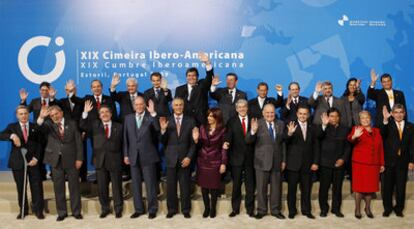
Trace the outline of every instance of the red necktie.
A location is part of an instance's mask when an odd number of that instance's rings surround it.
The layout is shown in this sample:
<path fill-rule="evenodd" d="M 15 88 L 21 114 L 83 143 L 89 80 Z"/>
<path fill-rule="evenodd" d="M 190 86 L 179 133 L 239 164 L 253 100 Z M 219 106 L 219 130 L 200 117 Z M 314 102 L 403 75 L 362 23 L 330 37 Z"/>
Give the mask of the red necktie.
<path fill-rule="evenodd" d="M 246 125 L 245 118 L 242 118 L 242 123 L 243 135 L 246 136 Z"/>
<path fill-rule="evenodd" d="M 26 144 L 28 140 L 28 133 L 27 129 L 26 124 L 24 124 L 22 125 L 23 129 L 23 137 Z"/>
<path fill-rule="evenodd" d="M 60 139 L 63 139 L 64 135 L 64 130 L 63 126 L 61 122 L 58 123 L 59 135 Z"/>
<path fill-rule="evenodd" d="M 46 100 L 44 99 L 42 99 L 42 106 L 46 106 Z"/>
<path fill-rule="evenodd" d="M 109 128 L 108 124 L 105 124 L 105 130 L 106 138 L 109 139 Z"/>
<path fill-rule="evenodd" d="M 99 110 L 101 105 L 99 97 L 97 95 L 96 100 L 96 104 L 97 110 Z"/>

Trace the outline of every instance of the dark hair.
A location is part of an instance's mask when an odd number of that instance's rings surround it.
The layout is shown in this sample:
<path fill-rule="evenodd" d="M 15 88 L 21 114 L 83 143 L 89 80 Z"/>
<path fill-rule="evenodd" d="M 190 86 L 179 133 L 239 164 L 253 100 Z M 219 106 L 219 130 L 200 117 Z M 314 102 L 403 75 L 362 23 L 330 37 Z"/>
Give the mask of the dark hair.
<path fill-rule="evenodd" d="M 357 82 L 356 81 L 358 80 L 354 77 L 353 77 L 349 79 L 348 80 L 346 84 L 346 88 L 343 94 L 343 96 L 349 96 L 350 94 L 349 88 L 349 84 L 353 81 Z"/>
<path fill-rule="evenodd" d="M 43 81 L 45 82 L 41 82 L 39 86 L 39 90 L 40 89 L 44 86 L 47 86 L 45 87 L 50 88 L 51 84 L 49 82 Z"/>
<path fill-rule="evenodd" d="M 307 109 L 310 113 L 310 109 L 308 105 L 303 104 L 299 104 L 297 108 L 297 112 L 299 109 Z"/>
<path fill-rule="evenodd" d="M 236 81 L 238 80 L 238 77 L 236 73 L 232 72 L 231 72 L 227 74 L 226 77 L 233 76 L 234 76 Z"/>
<path fill-rule="evenodd" d="M 160 72 L 154 72 L 152 73 L 151 73 L 150 77 L 151 81 L 154 76 L 162 78 L 162 76 Z"/>
<path fill-rule="evenodd" d="M 186 70 L 186 75 L 191 72 L 195 72 L 197 77 L 199 76 L 199 72 L 198 72 L 197 68 L 193 67 L 189 68 Z"/>
<path fill-rule="evenodd" d="M 211 113 L 216 122 L 216 130 L 220 130 L 224 127 L 223 124 L 223 117 L 222 112 L 219 108 L 215 107 L 211 108 L 207 111 L 207 118 Z M 207 129 L 210 129 L 210 126 L 207 122 Z"/>
<path fill-rule="evenodd" d="M 381 83 L 384 78 L 389 78 L 392 82 L 392 77 L 389 73 L 385 73 L 381 75 Z"/>
<path fill-rule="evenodd" d="M 112 114 L 112 108 L 109 106 L 105 104 L 104 104 L 102 105 L 101 105 L 98 111 L 98 114 L 102 109 L 106 109 L 104 108 L 108 109 L 111 114 Z"/>
<path fill-rule="evenodd" d="M 298 82 L 294 81 L 292 82 L 290 82 L 288 86 L 288 89 L 289 91 L 292 85 L 297 85 L 298 89 L 300 89 L 300 86 Z"/>
<path fill-rule="evenodd" d="M 340 118 L 341 116 L 341 115 L 338 109 L 334 107 L 332 107 L 328 109 L 327 112 L 328 117 L 330 113 L 335 113 L 336 112 L 339 116 Z"/>
<path fill-rule="evenodd" d="M 97 79 L 95 79 L 91 81 L 91 87 L 94 82 L 99 82 L 99 83 L 102 88 L 103 85 L 101 81 Z"/>
<path fill-rule="evenodd" d="M 262 86 L 265 86 L 268 91 L 268 84 L 264 82 L 260 82 L 257 86 L 257 90 L 258 89 Z"/>

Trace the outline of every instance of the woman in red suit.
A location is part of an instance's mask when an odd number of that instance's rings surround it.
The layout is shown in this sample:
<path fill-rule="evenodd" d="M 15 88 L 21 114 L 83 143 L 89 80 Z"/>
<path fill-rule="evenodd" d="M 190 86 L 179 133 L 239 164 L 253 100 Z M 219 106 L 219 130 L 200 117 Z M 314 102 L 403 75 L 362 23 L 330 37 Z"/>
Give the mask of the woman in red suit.
<path fill-rule="evenodd" d="M 223 121 L 222 112 L 217 108 L 210 108 L 207 113 L 208 124 L 200 126 L 200 131 L 196 130 L 193 131 L 193 137 L 195 142 L 201 144 L 201 148 L 198 153 L 197 164 L 197 183 L 202 189 L 203 203 L 204 201 L 205 209 L 203 215 L 204 218 L 209 217 L 214 218 L 216 215 L 216 206 L 221 180 L 221 175 L 226 171 L 228 143 L 224 143 L 225 129 L 223 125 Z M 211 201 L 209 200 L 211 195 Z"/>
<path fill-rule="evenodd" d="M 361 111 L 359 114 L 360 125 L 354 127 L 348 136 L 348 140 L 355 145 L 354 146 L 352 156 L 352 189 L 355 193 L 355 202 L 356 206 L 355 211 L 355 217 L 359 219 L 362 217 L 360 209 L 360 205 L 362 198 L 365 200 L 365 213 L 369 218 L 373 218 L 370 205 L 373 194 L 379 190 L 379 181 L 380 175 L 384 170 L 384 159 L 383 144 L 379 129 L 371 126 L 371 117 L 369 111 Z"/>

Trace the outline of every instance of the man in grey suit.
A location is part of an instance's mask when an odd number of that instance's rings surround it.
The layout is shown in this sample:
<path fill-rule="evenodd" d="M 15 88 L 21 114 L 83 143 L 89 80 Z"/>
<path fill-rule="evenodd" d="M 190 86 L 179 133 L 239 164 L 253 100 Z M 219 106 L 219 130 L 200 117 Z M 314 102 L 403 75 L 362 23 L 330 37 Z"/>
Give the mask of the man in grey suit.
<path fill-rule="evenodd" d="M 39 118 L 37 119 L 37 123 L 40 127 L 38 128 L 46 135 L 47 143 L 45 150 L 44 162 L 50 165 L 52 169 L 54 189 L 56 201 L 56 205 L 58 214 L 57 221 L 63 221 L 67 216 L 67 211 L 65 191 L 65 178 L 67 177 L 69 183 L 70 203 L 73 216 L 77 219 L 82 219 L 81 210 L 80 185 L 79 180 L 79 169 L 81 168 L 83 161 L 83 148 L 82 141 L 78 126 L 75 121 L 63 118 L 63 112 L 59 106 L 53 105 L 48 108 L 44 107 L 41 109 Z M 51 119 L 44 120 L 48 115 Z"/>
<path fill-rule="evenodd" d="M 282 179 L 282 172 L 285 167 L 285 151 L 286 151 L 283 139 L 284 127 L 284 122 L 275 119 L 275 108 L 273 104 L 266 104 L 263 110 L 263 118 L 258 121 L 255 119 L 251 119 L 251 131 L 245 136 L 248 142 L 255 142 L 254 161 L 254 166 L 256 174 L 257 202 L 258 200 L 257 213 L 256 218 L 259 219 L 263 218 L 267 213 L 268 209 L 267 190 L 268 185 L 270 182 L 270 205 L 271 215 L 279 219 L 283 219 L 286 217 L 281 213 Z"/>
<path fill-rule="evenodd" d="M 333 107 L 337 109 L 341 116 L 341 126 L 348 126 L 348 121 L 345 114 L 345 108 L 344 101 L 337 97 L 333 96 L 333 85 L 329 80 L 324 82 L 318 82 L 315 88 L 315 90 L 312 96 L 310 96 L 308 103 L 314 110 L 313 119 L 313 125 L 322 125 L 321 117 L 323 113 L 327 112 L 328 109 Z M 318 95 L 321 93 L 322 91 L 322 95 Z"/>
<path fill-rule="evenodd" d="M 134 103 L 135 113 L 125 116 L 123 136 L 124 143 L 123 145 L 124 163 L 130 165 L 131 171 L 133 198 L 135 211 L 131 216 L 131 218 L 136 218 L 144 214 L 144 206 L 142 196 L 142 181 L 144 180 L 146 188 L 148 207 L 148 218 L 152 219 L 155 218 L 158 209 L 157 192 L 157 168 L 156 163 L 159 162 L 159 157 L 157 152 L 157 148 L 159 132 L 159 125 L 156 112 L 154 110 L 154 104 L 150 99 L 148 103 L 147 111 L 145 111 L 146 105 L 145 100 L 141 95 L 135 98 Z"/>

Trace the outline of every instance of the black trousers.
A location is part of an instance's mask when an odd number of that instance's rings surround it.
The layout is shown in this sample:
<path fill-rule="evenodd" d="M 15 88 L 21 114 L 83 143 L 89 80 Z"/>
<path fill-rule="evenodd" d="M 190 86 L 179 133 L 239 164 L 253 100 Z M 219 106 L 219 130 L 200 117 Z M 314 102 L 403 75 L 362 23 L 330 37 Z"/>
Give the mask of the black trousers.
<path fill-rule="evenodd" d="M 401 213 L 404 209 L 405 206 L 406 188 L 408 169 L 408 165 L 404 165 L 402 166 L 386 167 L 382 178 L 383 202 L 384 210 L 390 212 L 393 210 L 397 213 Z M 396 204 L 393 208 L 393 195 L 395 189 L 395 194 Z"/>
<path fill-rule="evenodd" d="M 178 213 L 177 183 L 178 181 L 180 189 L 180 193 L 181 213 L 189 213 L 191 209 L 191 195 L 190 191 L 191 187 L 191 171 L 190 166 L 185 167 L 187 168 L 182 168 L 180 164 L 178 163 L 175 168 L 167 168 L 167 207 L 169 213 Z"/>
<path fill-rule="evenodd" d="M 240 208 L 242 197 L 241 190 L 244 177 L 245 191 L 245 206 L 247 213 L 253 213 L 254 209 L 255 201 L 255 171 L 253 165 L 245 165 L 243 166 L 231 166 L 231 172 L 233 183 L 232 195 L 231 202 L 233 211 L 238 213 L 240 212 Z"/>
<path fill-rule="evenodd" d="M 342 188 L 345 171 L 344 165 L 338 168 L 331 168 L 320 166 L 319 171 L 320 182 L 319 193 L 319 203 L 321 212 L 329 212 L 328 197 L 328 192 L 332 184 L 332 207 L 331 211 L 335 213 L 340 212 L 342 200 Z"/>
<path fill-rule="evenodd" d="M 44 209 L 44 198 L 41 173 L 39 165 L 44 165 L 39 162 L 39 164 L 32 167 L 28 166 L 27 171 L 27 181 L 29 181 L 32 199 L 32 212 L 36 214 L 38 213 L 42 213 Z M 12 170 L 14 181 L 15 181 L 18 195 L 18 202 L 20 209 L 19 213 L 21 213 L 22 207 L 22 200 L 23 194 L 25 197 L 25 204 L 24 213 L 27 215 L 30 204 L 27 199 L 27 187 L 25 193 L 23 193 L 24 181 L 24 169 L 20 169 L 18 170 Z"/>
<path fill-rule="evenodd" d="M 104 167 L 96 169 L 96 173 L 98 186 L 98 191 L 99 201 L 101 205 L 101 212 L 110 212 L 109 186 L 110 181 L 112 185 L 112 195 L 114 206 L 115 213 L 122 213 L 123 209 L 122 185 L 122 170 L 109 170 Z"/>
<path fill-rule="evenodd" d="M 302 214 L 307 214 L 311 213 L 311 198 L 312 178 L 312 174 L 309 168 L 302 168 L 298 171 L 286 170 L 287 175 L 288 189 L 287 200 L 288 204 L 289 214 L 297 214 L 296 203 L 297 185 L 300 184 L 301 198 L 301 210 Z"/>

